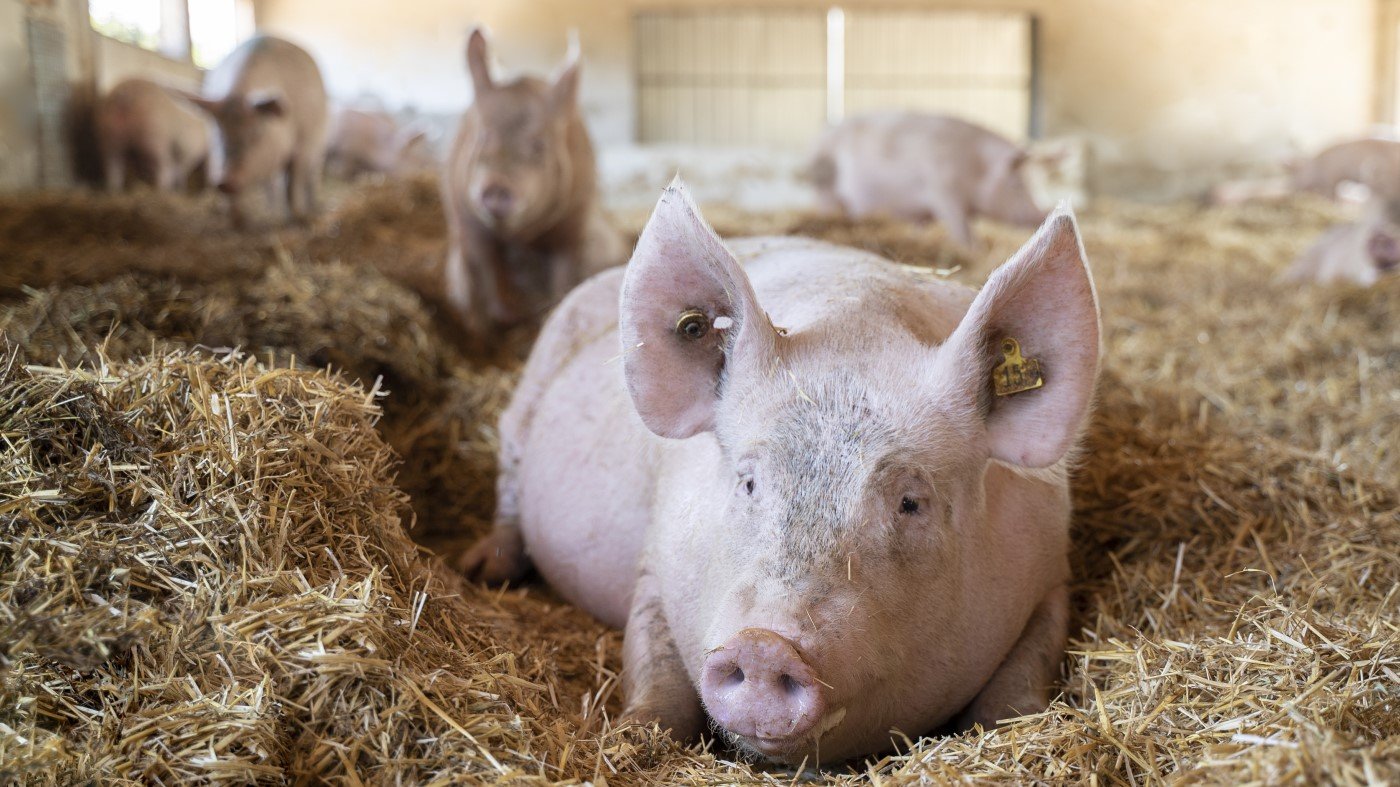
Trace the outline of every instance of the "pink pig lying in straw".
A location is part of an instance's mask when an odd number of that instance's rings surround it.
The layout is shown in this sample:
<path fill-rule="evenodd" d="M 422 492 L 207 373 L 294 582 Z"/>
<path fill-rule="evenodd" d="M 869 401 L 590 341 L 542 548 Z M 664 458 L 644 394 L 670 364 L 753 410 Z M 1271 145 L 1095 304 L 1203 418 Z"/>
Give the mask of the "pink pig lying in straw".
<path fill-rule="evenodd" d="M 1100 332 L 1096 297 L 1073 216 L 1061 207 L 979 293 L 863 252 L 798 238 L 747 238 L 725 244 L 706 224 L 680 183 L 665 190 L 627 268 L 605 271 L 574 290 L 547 322 L 502 421 L 498 512 L 494 531 L 462 559 L 463 570 L 490 583 L 519 578 L 531 562 L 561 595 L 624 633 L 626 714 L 691 738 L 710 723 L 737 747 L 783 763 L 833 762 L 890 748 L 893 730 L 917 736 L 948 722 L 985 724 L 1045 707 L 1062 657 L 1068 618 L 1068 463 L 1073 459 L 1096 383 Z M 1043 387 L 995 396 L 992 378 L 1012 338 L 1043 369 Z"/>

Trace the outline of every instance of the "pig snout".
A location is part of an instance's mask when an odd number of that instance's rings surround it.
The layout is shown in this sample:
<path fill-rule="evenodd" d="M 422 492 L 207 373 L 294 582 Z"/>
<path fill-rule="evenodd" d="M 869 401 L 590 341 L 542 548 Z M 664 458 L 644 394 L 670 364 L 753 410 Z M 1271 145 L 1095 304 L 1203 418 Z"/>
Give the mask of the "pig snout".
<path fill-rule="evenodd" d="M 805 661 L 790 641 L 770 630 L 747 627 L 705 657 L 701 682 L 702 699 L 711 717 L 728 732 L 747 738 L 766 755 L 781 752 L 810 735 L 826 713 L 826 699 L 816 673 Z"/>
<path fill-rule="evenodd" d="M 516 196 L 510 188 L 500 183 L 493 182 L 485 185 L 477 196 L 482 207 L 495 221 L 499 222 L 509 217 L 516 203 Z"/>

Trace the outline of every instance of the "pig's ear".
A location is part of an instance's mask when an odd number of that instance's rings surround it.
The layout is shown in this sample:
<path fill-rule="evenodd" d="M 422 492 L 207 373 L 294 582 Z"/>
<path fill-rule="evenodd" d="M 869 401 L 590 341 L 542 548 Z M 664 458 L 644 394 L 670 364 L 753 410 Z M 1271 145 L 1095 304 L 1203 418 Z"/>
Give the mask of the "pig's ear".
<path fill-rule="evenodd" d="M 992 457 L 1019 466 L 1038 468 L 1055 464 L 1073 448 L 1092 399 L 1099 365 L 1100 327 L 1097 299 L 1073 213 L 1064 203 L 1044 223 L 1034 237 L 992 275 L 940 352 L 938 378 L 953 387 L 951 393 L 984 419 Z M 1042 387 L 1016 391 L 1019 386 L 997 386 L 993 376 L 1004 361 L 1007 339 L 1016 339 L 1022 357 L 1039 361 Z"/>
<path fill-rule="evenodd" d="M 269 117 L 282 117 L 285 113 L 285 104 L 280 96 L 272 94 L 258 94 L 250 97 L 249 102 L 254 111 L 261 115 Z"/>
<path fill-rule="evenodd" d="M 472 79 L 474 91 L 477 96 L 489 91 L 494 85 L 490 74 L 489 63 L 488 47 L 484 31 L 479 27 L 473 29 L 469 35 L 466 53 L 466 59 L 469 73 Z"/>
<path fill-rule="evenodd" d="M 183 100 L 211 114 L 216 114 L 221 103 L 219 100 L 209 99 L 195 92 L 167 86 L 161 86 L 165 91 L 178 99 Z"/>
<path fill-rule="evenodd" d="M 634 406 L 648 428 L 659 436 L 682 439 L 712 428 L 715 408 L 727 379 L 739 369 L 768 368 L 775 354 L 777 334 L 758 303 L 750 281 L 736 260 L 702 217 L 679 179 L 666 189 L 640 237 L 625 274 L 620 303 L 619 327 L 626 384 Z"/>
<path fill-rule="evenodd" d="M 581 63 L 579 43 L 576 31 L 570 31 L 568 52 L 551 89 L 555 106 L 560 108 L 575 106 L 577 99 Z"/>

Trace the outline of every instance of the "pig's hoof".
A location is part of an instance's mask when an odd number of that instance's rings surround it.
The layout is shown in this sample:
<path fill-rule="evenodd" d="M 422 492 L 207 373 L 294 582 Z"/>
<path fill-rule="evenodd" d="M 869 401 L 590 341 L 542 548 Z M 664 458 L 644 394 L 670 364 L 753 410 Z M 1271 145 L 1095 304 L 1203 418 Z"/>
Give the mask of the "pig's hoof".
<path fill-rule="evenodd" d="M 529 562 L 524 553 L 522 540 L 518 534 L 494 531 L 481 539 L 457 559 L 456 568 L 472 581 L 493 585 L 498 585 L 523 579 L 529 568 Z"/>

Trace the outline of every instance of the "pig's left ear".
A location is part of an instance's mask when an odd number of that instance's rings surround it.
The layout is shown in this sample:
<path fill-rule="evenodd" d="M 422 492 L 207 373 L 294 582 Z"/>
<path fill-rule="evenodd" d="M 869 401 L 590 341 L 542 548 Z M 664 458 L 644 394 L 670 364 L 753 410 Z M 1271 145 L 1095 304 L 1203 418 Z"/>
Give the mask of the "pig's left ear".
<path fill-rule="evenodd" d="M 571 31 L 569 41 L 569 47 L 563 64 L 551 87 L 551 93 L 556 107 L 571 107 L 576 104 L 579 86 L 581 63 L 579 43 L 576 31 Z"/>
<path fill-rule="evenodd" d="M 776 350 L 777 333 L 759 305 L 751 283 L 736 259 L 704 220 L 679 179 L 666 189 L 643 231 L 626 271 L 620 299 L 619 327 L 626 385 L 635 407 L 646 426 L 658 436 L 681 439 L 712 429 L 715 408 L 726 380 L 740 370 L 770 369 Z"/>
<path fill-rule="evenodd" d="M 993 273 L 939 354 L 938 375 L 941 385 L 952 385 L 951 395 L 969 405 L 985 422 L 992 458 L 1033 469 L 1052 465 L 1066 455 L 1074 445 L 1093 396 L 1099 365 L 1100 329 L 1097 298 L 1072 211 L 1063 203 L 1045 222 L 1030 241 Z M 1019 382 L 1014 373 L 998 381 L 999 368 L 1006 362 L 1007 339 L 1014 339 L 1027 365 Z M 1033 387 L 1038 372 L 1042 386 Z"/>

